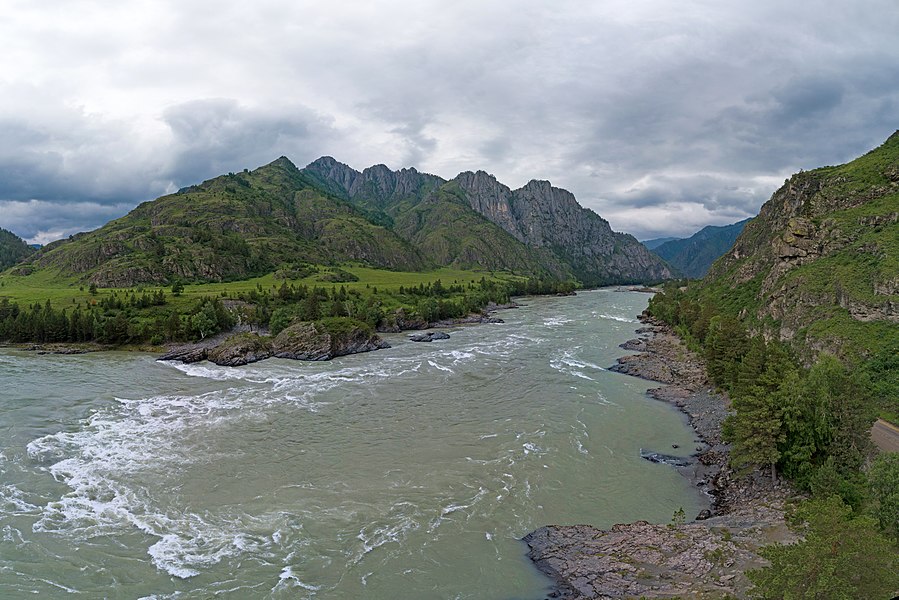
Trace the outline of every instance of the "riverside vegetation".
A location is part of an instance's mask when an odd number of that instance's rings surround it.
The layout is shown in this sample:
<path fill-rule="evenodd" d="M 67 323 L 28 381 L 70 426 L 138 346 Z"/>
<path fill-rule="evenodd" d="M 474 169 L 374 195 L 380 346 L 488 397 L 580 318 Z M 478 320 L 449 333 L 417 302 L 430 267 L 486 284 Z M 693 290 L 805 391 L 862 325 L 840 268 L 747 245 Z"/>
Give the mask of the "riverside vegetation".
<path fill-rule="evenodd" d="M 99 343 L 109 345 L 154 345 L 203 339 L 232 327 L 278 330 L 295 321 L 318 321 L 321 328 L 343 330 L 351 323 L 363 328 L 392 330 L 421 327 L 435 321 L 463 317 L 494 303 L 506 303 L 510 295 L 528 293 L 570 293 L 575 287 L 664 280 L 672 274 L 668 266 L 629 235 L 613 232 L 605 220 L 580 206 L 570 193 L 537 180 L 514 192 L 484 172 L 464 173 L 449 181 L 408 168 L 395 172 L 380 164 L 359 172 L 326 156 L 301 169 L 283 157 L 258 169 L 224 175 L 143 204 L 97 230 L 48 244 L 37 252 L 16 255 L 16 264 L 0 277 L 0 340 L 19 342 Z M 4 247 L 28 246 L 4 242 Z"/>
<path fill-rule="evenodd" d="M 899 454 L 874 454 L 869 430 L 878 415 L 896 422 L 899 411 L 899 321 L 897 297 L 899 241 L 899 131 L 881 147 L 848 164 L 798 174 L 784 184 L 738 238 L 732 250 L 716 262 L 706 280 L 682 288 L 673 282 L 651 300 L 647 313 L 672 325 L 688 346 L 704 356 L 712 382 L 730 397 L 733 414 L 724 422 L 723 435 L 731 445 L 730 464 L 739 473 L 768 472 L 773 485 L 779 473 L 808 496 L 789 516 L 801 539 L 795 544 L 770 546 L 760 551 L 771 566 L 750 573 L 757 598 L 889 598 L 899 590 Z"/>
<path fill-rule="evenodd" d="M 173 284 L 170 288 L 140 287 L 129 289 L 100 289 L 94 285 L 74 287 L 73 283 L 47 281 L 43 287 L 30 287 L 12 277 L 0 278 L 0 338 L 16 343 L 92 343 L 108 345 L 150 345 L 201 340 L 239 324 L 248 330 L 268 330 L 275 335 L 295 321 L 314 321 L 335 332 L 352 325 L 364 329 L 395 330 L 426 327 L 429 322 L 462 317 L 490 305 L 508 303 L 510 296 L 528 293 L 568 293 L 574 289 L 572 283 L 519 278 L 501 278 L 448 269 L 430 273 L 381 272 L 361 267 L 332 268 L 294 265 L 292 274 L 309 274 L 302 280 L 275 279 L 274 275 L 242 282 L 196 285 Z M 328 283 L 336 274 L 347 282 Z M 453 277 L 445 286 L 441 277 Z M 37 285 L 33 276 L 26 283 Z M 21 304 L 9 297 L 23 299 Z"/>

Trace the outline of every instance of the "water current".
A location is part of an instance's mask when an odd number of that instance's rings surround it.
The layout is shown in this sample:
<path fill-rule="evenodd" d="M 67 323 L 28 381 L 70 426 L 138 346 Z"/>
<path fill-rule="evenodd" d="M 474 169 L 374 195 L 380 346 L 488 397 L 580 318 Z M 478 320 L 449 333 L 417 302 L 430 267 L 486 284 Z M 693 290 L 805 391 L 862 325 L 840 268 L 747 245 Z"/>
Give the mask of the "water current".
<path fill-rule="evenodd" d="M 695 444 L 682 414 L 644 395 L 651 383 L 605 370 L 623 352 L 617 345 L 631 337 L 649 296 L 604 289 L 564 298 L 526 298 L 523 307 L 499 313 L 506 323 L 456 328 L 447 341 L 412 343 L 403 334 L 387 335 L 392 348 L 316 364 L 273 359 L 241 368 L 160 363 L 151 355 L 119 352 L 69 356 L 44 355 L 9 349 L 0 352 L 0 598 L 95 598 L 542 599 L 551 585 L 527 560 L 521 537 L 540 525 L 588 523 L 602 527 L 640 519 L 666 523 L 680 506 L 693 515 L 706 503 L 672 468 L 640 459 L 640 448 L 687 455 Z"/>

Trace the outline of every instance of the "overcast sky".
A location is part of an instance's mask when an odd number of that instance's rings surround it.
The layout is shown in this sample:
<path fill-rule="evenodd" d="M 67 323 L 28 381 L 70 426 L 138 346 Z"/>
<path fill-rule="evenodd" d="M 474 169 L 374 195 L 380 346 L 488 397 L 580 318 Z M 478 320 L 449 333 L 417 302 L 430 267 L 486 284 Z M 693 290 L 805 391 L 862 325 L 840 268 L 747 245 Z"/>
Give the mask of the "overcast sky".
<path fill-rule="evenodd" d="M 257 167 L 285 154 L 300 167 L 325 154 L 359 169 L 381 162 L 394 169 L 410 166 L 451 179 L 460 171 L 484 169 L 515 189 L 531 179 L 546 179 L 575 193 L 581 203 L 636 237 L 686 236 L 708 224 L 728 224 L 752 215 L 788 175 L 801 169 L 844 162 L 882 143 L 899 125 L 899 5 L 895 0 L 698 2 L 661 0 L 343 1 L 258 0 L 240 3 L 197 0 L 162 1 L 5 0 L 0 31 L 0 226 L 40 243 L 98 226 L 125 213 L 138 203 L 223 173 Z"/>

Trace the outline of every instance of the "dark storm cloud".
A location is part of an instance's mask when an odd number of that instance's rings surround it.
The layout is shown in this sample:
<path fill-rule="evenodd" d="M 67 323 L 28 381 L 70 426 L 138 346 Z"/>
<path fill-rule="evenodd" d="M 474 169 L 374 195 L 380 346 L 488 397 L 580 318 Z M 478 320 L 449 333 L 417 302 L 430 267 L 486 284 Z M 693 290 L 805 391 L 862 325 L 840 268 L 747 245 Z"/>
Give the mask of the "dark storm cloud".
<path fill-rule="evenodd" d="M 325 120 L 302 107 L 256 110 L 241 106 L 234 100 L 211 99 L 194 101 L 173 106 L 164 111 L 162 121 L 167 127 L 169 135 L 163 142 L 152 142 L 143 148 L 133 127 L 117 122 L 98 122 L 87 115 L 71 112 L 53 128 L 36 123 L 0 121 L 0 135 L 5 142 L 0 153 L 0 225 L 27 239 L 43 243 L 81 231 L 90 230 L 126 213 L 138 203 L 227 172 L 257 167 L 285 154 L 311 161 L 323 138 L 336 137 Z"/>
<path fill-rule="evenodd" d="M 724 3 L 701 0 L 689 3 L 647 2 L 454 2 L 351 1 L 329 6 L 261 0 L 252 9 L 193 0 L 77 10 L 69 4 L 18 3 L 0 26 L 8 67 L 0 84 L 0 201 L 15 201 L 34 221 L 17 231 L 50 230 L 36 221 L 51 217 L 28 201 L 100 207 L 94 219 L 76 211 L 53 230 L 93 226 L 110 206 L 127 206 L 222 173 L 259 166 L 284 153 L 300 166 L 326 153 L 358 168 L 381 162 L 395 168 L 411 166 L 449 178 L 462 170 L 484 169 L 514 188 L 536 177 L 566 188 L 618 228 L 641 236 L 687 235 L 706 224 L 725 224 L 753 215 L 789 173 L 844 162 L 879 144 L 899 126 L 899 15 L 893 0 Z"/>
<path fill-rule="evenodd" d="M 255 167 L 270 162 L 282 155 L 292 156 L 296 160 L 307 159 L 328 135 L 336 136 L 325 119 L 302 107 L 295 107 L 278 111 L 267 109 L 251 110 L 230 99 L 206 99 L 184 103 L 168 108 L 163 114 L 163 120 L 170 127 L 173 137 L 171 166 L 166 173 L 178 187 L 232 171 Z"/>
<path fill-rule="evenodd" d="M 3 227 L 12 231 L 32 243 L 44 244 L 83 231 L 94 229 L 124 214 L 134 206 L 131 202 L 119 204 L 103 204 L 96 202 L 54 202 L 34 200 L 26 201 L 18 201 L 0 200 L 0 220 L 4 223 Z"/>

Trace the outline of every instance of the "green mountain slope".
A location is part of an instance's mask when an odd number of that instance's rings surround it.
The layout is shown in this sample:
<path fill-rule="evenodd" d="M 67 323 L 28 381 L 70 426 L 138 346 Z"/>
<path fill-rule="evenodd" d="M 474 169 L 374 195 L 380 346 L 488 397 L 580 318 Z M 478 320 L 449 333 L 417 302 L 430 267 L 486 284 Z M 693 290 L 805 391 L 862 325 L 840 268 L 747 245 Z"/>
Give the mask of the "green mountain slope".
<path fill-rule="evenodd" d="M 11 232 L 4 229 L 0 228 L 0 271 L 7 269 L 35 252 L 34 248 L 30 247 L 26 242 Z"/>
<path fill-rule="evenodd" d="M 382 164 L 358 172 L 328 156 L 309 164 L 303 171 L 313 180 L 351 202 L 379 222 L 391 223 L 399 234 L 419 246 L 425 254 L 440 264 L 471 268 L 478 267 L 577 279 L 587 286 L 660 280 L 672 276 L 669 267 L 629 235 L 613 232 L 605 220 L 579 205 L 573 195 L 544 181 L 533 181 L 515 192 L 483 171 L 462 173 L 449 182 L 411 168 L 393 172 Z"/>
<path fill-rule="evenodd" d="M 725 226 L 707 226 L 689 238 L 672 240 L 660 244 L 651 251 L 665 260 L 686 277 L 698 279 L 704 277 L 713 263 L 731 248 L 749 219 Z"/>
<path fill-rule="evenodd" d="M 703 284 L 701 295 L 716 302 L 719 306 L 782 339 L 796 341 L 810 351 L 826 350 L 844 355 L 866 354 L 899 342 L 899 132 L 895 132 L 882 146 L 847 164 L 798 173 L 785 182 L 741 233 L 731 250 L 715 262 Z"/>
<path fill-rule="evenodd" d="M 429 264 L 410 244 L 385 227 L 374 224 L 353 206 L 318 189 L 285 157 L 256 170 L 221 176 L 136 207 L 131 213 L 100 228 L 44 247 L 30 262 L 29 268 L 52 267 L 105 287 L 125 287 L 141 283 L 164 283 L 177 279 L 189 281 L 217 281 L 236 280 L 271 272 L 281 264 L 296 262 L 336 263 L 352 260 L 376 267 L 418 271 Z"/>
<path fill-rule="evenodd" d="M 575 278 L 570 267 L 551 253 L 529 247 L 472 209 L 459 186 L 434 175 L 419 172 L 413 168 L 394 171 L 383 165 L 376 165 L 359 172 L 329 157 L 322 157 L 304 168 L 303 173 L 323 188 L 350 202 L 375 222 L 386 224 L 421 251 L 424 256 L 439 265 L 465 269 L 489 269 L 563 280 Z"/>

